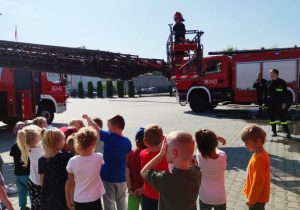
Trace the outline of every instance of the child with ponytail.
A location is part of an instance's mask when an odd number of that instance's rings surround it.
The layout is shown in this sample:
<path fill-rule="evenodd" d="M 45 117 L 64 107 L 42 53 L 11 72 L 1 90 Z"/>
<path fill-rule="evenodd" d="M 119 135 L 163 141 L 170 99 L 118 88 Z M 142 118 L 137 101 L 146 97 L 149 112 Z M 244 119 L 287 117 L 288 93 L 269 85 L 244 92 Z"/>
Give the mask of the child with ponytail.
<path fill-rule="evenodd" d="M 70 185 L 70 192 L 74 194 L 74 196 L 70 196 L 74 198 L 75 210 L 84 210 L 89 209 L 98 210 L 102 210 L 101 197 L 105 192 L 104 186 L 100 177 L 100 171 L 101 167 L 104 163 L 103 157 L 101 153 L 94 153 L 96 146 L 97 137 L 97 133 L 95 129 L 91 127 L 84 127 L 79 130 L 75 137 L 75 147 L 79 155 L 72 157 L 69 162 L 67 166 L 68 176 L 68 181 Z"/>
<path fill-rule="evenodd" d="M 17 145 L 21 151 L 21 155 L 23 162 L 24 160 L 25 168 L 28 164 L 28 160 L 30 159 L 30 172 L 28 182 L 29 190 L 32 200 L 31 210 L 40 210 L 40 196 L 41 186 L 40 177 L 38 173 L 38 159 L 45 153 L 41 145 L 41 137 L 40 133 L 42 129 L 35 125 L 29 125 L 18 131 L 17 136 Z"/>
<path fill-rule="evenodd" d="M 66 167 L 68 162 L 71 157 L 70 153 L 62 151 L 65 143 L 65 138 L 64 133 L 60 130 L 56 128 L 46 130 L 47 129 L 43 129 L 41 133 L 42 135 L 42 145 L 44 149 L 45 153 L 38 161 L 38 171 L 40 175 L 42 187 L 41 192 L 41 209 L 46 210 L 54 210 L 52 209 L 61 210 L 68 210 L 65 197 L 65 185 L 67 178 L 67 174 Z"/>

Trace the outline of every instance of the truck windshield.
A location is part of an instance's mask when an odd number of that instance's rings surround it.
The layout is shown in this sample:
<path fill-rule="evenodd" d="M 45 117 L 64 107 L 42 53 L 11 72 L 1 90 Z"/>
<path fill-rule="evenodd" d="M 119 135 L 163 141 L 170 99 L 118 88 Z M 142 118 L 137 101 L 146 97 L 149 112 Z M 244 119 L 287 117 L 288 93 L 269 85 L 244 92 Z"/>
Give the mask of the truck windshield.
<path fill-rule="evenodd" d="M 50 83 L 51 82 L 58 84 L 61 84 L 61 79 L 60 74 L 56 73 L 51 73 L 47 72 L 47 79 Z"/>
<path fill-rule="evenodd" d="M 206 72 L 207 74 L 219 72 L 221 71 L 221 67 L 222 61 L 220 60 L 207 60 L 206 63 Z"/>

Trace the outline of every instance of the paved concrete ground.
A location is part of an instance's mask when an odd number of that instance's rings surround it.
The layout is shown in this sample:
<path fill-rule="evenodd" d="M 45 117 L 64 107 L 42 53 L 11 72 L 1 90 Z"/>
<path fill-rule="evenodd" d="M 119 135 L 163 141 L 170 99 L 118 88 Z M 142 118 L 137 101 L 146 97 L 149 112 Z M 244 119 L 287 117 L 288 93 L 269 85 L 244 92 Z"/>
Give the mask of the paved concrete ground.
<path fill-rule="evenodd" d="M 181 130 L 193 133 L 200 128 L 207 128 L 211 129 L 227 140 L 227 144 L 219 148 L 227 153 L 226 187 L 227 197 L 227 209 L 246 209 L 245 204 L 245 197 L 242 193 L 242 188 L 244 181 L 245 172 L 247 165 L 252 153 L 248 152 L 240 138 L 240 134 L 243 128 L 251 123 L 259 124 L 267 133 L 267 140 L 264 146 L 270 155 L 271 167 L 271 191 L 270 202 L 266 205 L 266 209 L 300 209 L 300 133 L 299 110 L 293 110 L 288 113 L 289 125 L 293 139 L 288 141 L 282 132 L 278 123 L 279 137 L 271 137 L 271 128 L 267 119 L 261 120 L 255 120 L 251 118 L 255 114 L 257 107 L 253 106 L 246 106 L 230 105 L 218 107 L 205 113 L 193 113 L 188 106 L 181 107 L 176 101 L 174 97 L 142 97 L 144 98 L 104 99 L 72 99 L 68 100 L 68 110 L 64 113 L 55 116 L 53 126 L 59 127 L 65 125 L 71 118 L 80 118 L 83 113 L 89 114 L 94 117 L 101 117 L 105 122 L 108 117 L 114 114 L 120 114 L 124 116 L 126 123 L 124 134 L 133 140 L 136 130 L 141 126 L 151 123 L 155 123 L 159 125 L 163 128 L 165 134 L 175 130 Z M 10 147 L 15 141 L 15 137 L 10 128 L 0 123 L 0 151 L 5 163 L 4 169 L 5 183 L 6 187 L 15 187 L 13 171 L 13 161 L 9 154 Z M 18 195 L 16 194 L 9 197 L 14 207 L 18 210 Z M 106 129 L 106 122 L 104 128 Z"/>

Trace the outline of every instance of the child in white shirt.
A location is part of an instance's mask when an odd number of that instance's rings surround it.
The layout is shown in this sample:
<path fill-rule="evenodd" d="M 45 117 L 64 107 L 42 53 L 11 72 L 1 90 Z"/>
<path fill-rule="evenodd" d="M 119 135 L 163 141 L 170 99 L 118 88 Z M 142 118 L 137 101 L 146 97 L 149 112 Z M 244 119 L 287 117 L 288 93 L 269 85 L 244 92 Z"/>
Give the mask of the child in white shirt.
<path fill-rule="evenodd" d="M 227 164 L 226 161 L 226 154 L 224 151 L 217 149 L 218 141 L 224 142 L 225 140 L 221 137 L 217 136 L 213 131 L 206 129 L 201 129 L 195 132 L 195 137 L 198 149 L 200 153 L 198 156 L 198 165 L 202 171 L 202 176 L 201 185 L 199 191 L 199 201 L 200 209 L 212 209 L 214 206 L 214 209 L 226 210 L 226 203 L 225 180 L 225 172 Z"/>
<path fill-rule="evenodd" d="M 100 171 L 101 167 L 104 163 L 103 157 L 101 153 L 93 153 L 96 147 L 97 133 L 95 129 L 91 127 L 85 127 L 81 128 L 75 136 L 75 147 L 80 155 L 75 156 L 69 160 L 67 167 L 68 174 L 68 178 L 70 189 L 71 194 L 74 193 L 74 201 L 75 209 L 84 210 L 89 209 L 102 210 L 101 197 L 105 192 L 104 186 L 100 177 Z"/>

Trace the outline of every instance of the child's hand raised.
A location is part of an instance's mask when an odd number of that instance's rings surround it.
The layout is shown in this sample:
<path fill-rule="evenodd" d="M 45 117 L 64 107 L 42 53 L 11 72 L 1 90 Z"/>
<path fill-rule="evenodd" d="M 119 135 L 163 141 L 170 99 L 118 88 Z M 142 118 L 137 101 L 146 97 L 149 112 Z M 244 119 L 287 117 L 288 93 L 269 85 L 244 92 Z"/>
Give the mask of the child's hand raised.
<path fill-rule="evenodd" d="M 161 147 L 161 149 L 159 155 L 163 157 L 166 155 L 167 148 L 167 144 L 166 139 L 164 139 L 161 144 L 162 144 Z"/>
<path fill-rule="evenodd" d="M 83 119 L 87 119 L 88 117 L 88 115 L 87 114 L 83 114 L 82 117 Z"/>
<path fill-rule="evenodd" d="M 226 144 L 226 140 L 222 137 L 218 135 L 217 134 L 218 141 L 219 141 L 223 144 L 221 145 L 225 145 Z"/>

